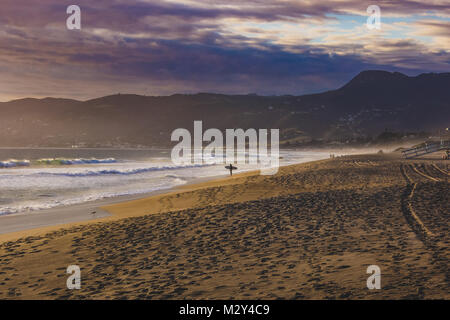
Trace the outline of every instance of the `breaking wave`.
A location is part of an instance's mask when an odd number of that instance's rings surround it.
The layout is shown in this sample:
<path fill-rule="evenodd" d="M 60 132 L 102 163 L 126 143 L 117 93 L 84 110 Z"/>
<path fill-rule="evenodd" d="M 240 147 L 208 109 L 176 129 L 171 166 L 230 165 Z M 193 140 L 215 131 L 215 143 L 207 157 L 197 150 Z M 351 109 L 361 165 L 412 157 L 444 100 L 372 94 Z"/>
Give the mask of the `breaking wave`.
<path fill-rule="evenodd" d="M 116 168 L 100 169 L 100 168 L 95 170 L 87 169 L 77 171 L 67 172 L 35 172 L 31 175 L 46 176 L 51 176 L 74 177 L 90 177 L 94 176 L 115 175 L 134 175 L 143 173 L 160 171 L 171 170 L 184 169 L 205 167 L 213 165 L 202 165 L 198 164 L 196 165 L 174 166 L 166 166 L 135 168 Z"/>
<path fill-rule="evenodd" d="M 0 161 L 0 168 L 8 168 L 21 167 L 33 165 L 72 165 L 95 164 L 106 164 L 117 163 L 117 160 L 113 158 L 100 159 L 92 158 L 88 159 L 78 158 L 74 159 L 56 158 L 49 158 L 45 159 L 42 159 L 30 161 L 31 160 L 18 160 L 12 159 L 4 161 Z"/>
<path fill-rule="evenodd" d="M 30 165 L 30 161 L 28 160 L 19 160 L 9 159 L 11 160 L 4 161 L 0 161 L 0 168 L 6 168 L 19 167 L 28 166 Z"/>
<path fill-rule="evenodd" d="M 90 164 L 100 164 L 117 163 L 117 160 L 113 158 L 99 159 L 94 158 L 88 159 L 77 158 L 77 159 L 54 158 L 49 158 L 47 159 L 40 159 L 36 161 L 37 164 L 52 165 L 69 165 Z"/>

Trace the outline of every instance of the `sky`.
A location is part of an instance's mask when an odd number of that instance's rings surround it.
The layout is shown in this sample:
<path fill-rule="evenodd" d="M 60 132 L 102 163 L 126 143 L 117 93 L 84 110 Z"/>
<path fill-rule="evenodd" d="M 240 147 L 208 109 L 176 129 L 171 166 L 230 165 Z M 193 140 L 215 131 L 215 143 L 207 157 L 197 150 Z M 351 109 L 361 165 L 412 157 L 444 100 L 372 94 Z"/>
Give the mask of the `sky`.
<path fill-rule="evenodd" d="M 296 95 L 326 91 L 340 87 L 363 70 L 382 70 L 402 72 L 412 76 L 426 72 L 450 72 L 450 0 L 374 0 L 370 1 L 358 0 L 278 0 L 94 0 L 0 0 L 0 101 L 29 97 L 60 97 L 84 100 L 117 93 L 128 93 L 148 95 L 167 95 L 178 93 L 214 92 L 227 94 Z M 66 11 L 69 5 L 78 5 L 81 10 L 81 30 L 69 30 L 65 22 L 69 16 Z M 378 5 L 381 13 L 379 29 L 368 29 L 367 24 L 369 5 Z"/>

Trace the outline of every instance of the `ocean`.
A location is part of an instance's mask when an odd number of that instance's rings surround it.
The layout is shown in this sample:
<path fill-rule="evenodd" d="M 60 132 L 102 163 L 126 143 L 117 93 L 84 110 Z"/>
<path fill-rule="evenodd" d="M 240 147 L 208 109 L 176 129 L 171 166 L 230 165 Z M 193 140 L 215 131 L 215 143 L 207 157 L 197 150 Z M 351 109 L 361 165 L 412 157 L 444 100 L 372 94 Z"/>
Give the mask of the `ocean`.
<path fill-rule="evenodd" d="M 135 149 L 131 150 L 121 149 L 24 149 L 16 148 L 12 149 L 0 148 L 0 215 L 45 209 L 66 205 L 70 205 L 119 196 L 144 194 L 159 190 L 169 189 L 202 178 L 211 178 L 228 175 L 227 171 L 222 164 L 212 165 L 192 165 L 178 166 L 173 164 L 170 158 L 171 149 Z M 330 153 L 319 151 L 280 150 L 280 166 L 328 158 Z M 239 165 L 236 173 L 256 169 L 249 165 Z"/>

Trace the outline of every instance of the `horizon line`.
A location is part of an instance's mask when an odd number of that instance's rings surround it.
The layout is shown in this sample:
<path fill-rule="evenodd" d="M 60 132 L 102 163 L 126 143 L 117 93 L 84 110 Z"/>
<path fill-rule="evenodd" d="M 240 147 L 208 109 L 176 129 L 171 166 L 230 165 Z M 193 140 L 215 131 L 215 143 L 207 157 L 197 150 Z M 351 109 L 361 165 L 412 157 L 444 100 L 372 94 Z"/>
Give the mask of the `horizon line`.
<path fill-rule="evenodd" d="M 150 95 L 135 93 L 113 93 L 101 96 L 98 96 L 83 100 L 73 98 L 52 96 L 27 96 L 15 98 L 5 101 L 0 101 L 0 103 L 7 103 L 30 99 L 37 100 L 53 99 L 56 100 L 69 100 L 81 103 L 103 98 L 121 95 L 134 96 L 153 98 L 159 98 L 170 97 L 178 95 L 192 96 L 204 94 L 205 95 L 243 96 L 275 97 L 284 97 L 288 96 L 297 97 L 324 93 L 336 90 L 338 90 L 343 87 L 361 74 L 367 72 L 383 72 L 393 74 L 400 74 L 408 78 L 416 78 L 423 75 L 435 74 L 439 75 L 446 74 L 450 74 L 450 71 L 444 72 L 423 72 L 414 76 L 410 76 L 404 73 L 396 71 L 389 71 L 382 69 L 368 69 L 359 72 L 343 85 L 337 88 L 328 90 L 299 94 L 285 93 L 287 94 L 272 94 L 250 93 L 231 93 L 209 92 L 204 92 L 200 91 L 187 93 L 175 92 L 171 94 L 155 95 Z"/>

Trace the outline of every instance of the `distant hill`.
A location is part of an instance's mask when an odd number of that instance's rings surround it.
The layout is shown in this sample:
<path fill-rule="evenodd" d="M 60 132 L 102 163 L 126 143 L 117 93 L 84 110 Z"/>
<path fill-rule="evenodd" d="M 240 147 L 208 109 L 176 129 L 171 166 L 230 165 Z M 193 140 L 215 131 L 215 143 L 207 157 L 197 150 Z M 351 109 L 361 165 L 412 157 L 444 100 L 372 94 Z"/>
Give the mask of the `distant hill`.
<path fill-rule="evenodd" d="M 396 131 L 416 131 L 431 130 L 448 127 L 450 122 L 450 73 L 424 74 L 414 77 L 382 71 L 363 71 L 340 89 L 317 94 L 296 96 L 229 95 L 204 93 L 189 95 L 178 94 L 158 97 L 120 94 L 84 101 L 51 98 L 39 99 L 23 99 L 0 103 L 0 146 L 34 146 L 65 147 L 74 145 L 91 147 L 132 146 L 172 146 L 170 135 L 175 128 L 192 128 L 194 120 L 203 120 L 204 128 L 244 128 L 280 128 L 283 142 L 293 145 L 313 139 L 323 139 L 327 141 L 361 139 L 381 133 L 386 129 Z"/>

